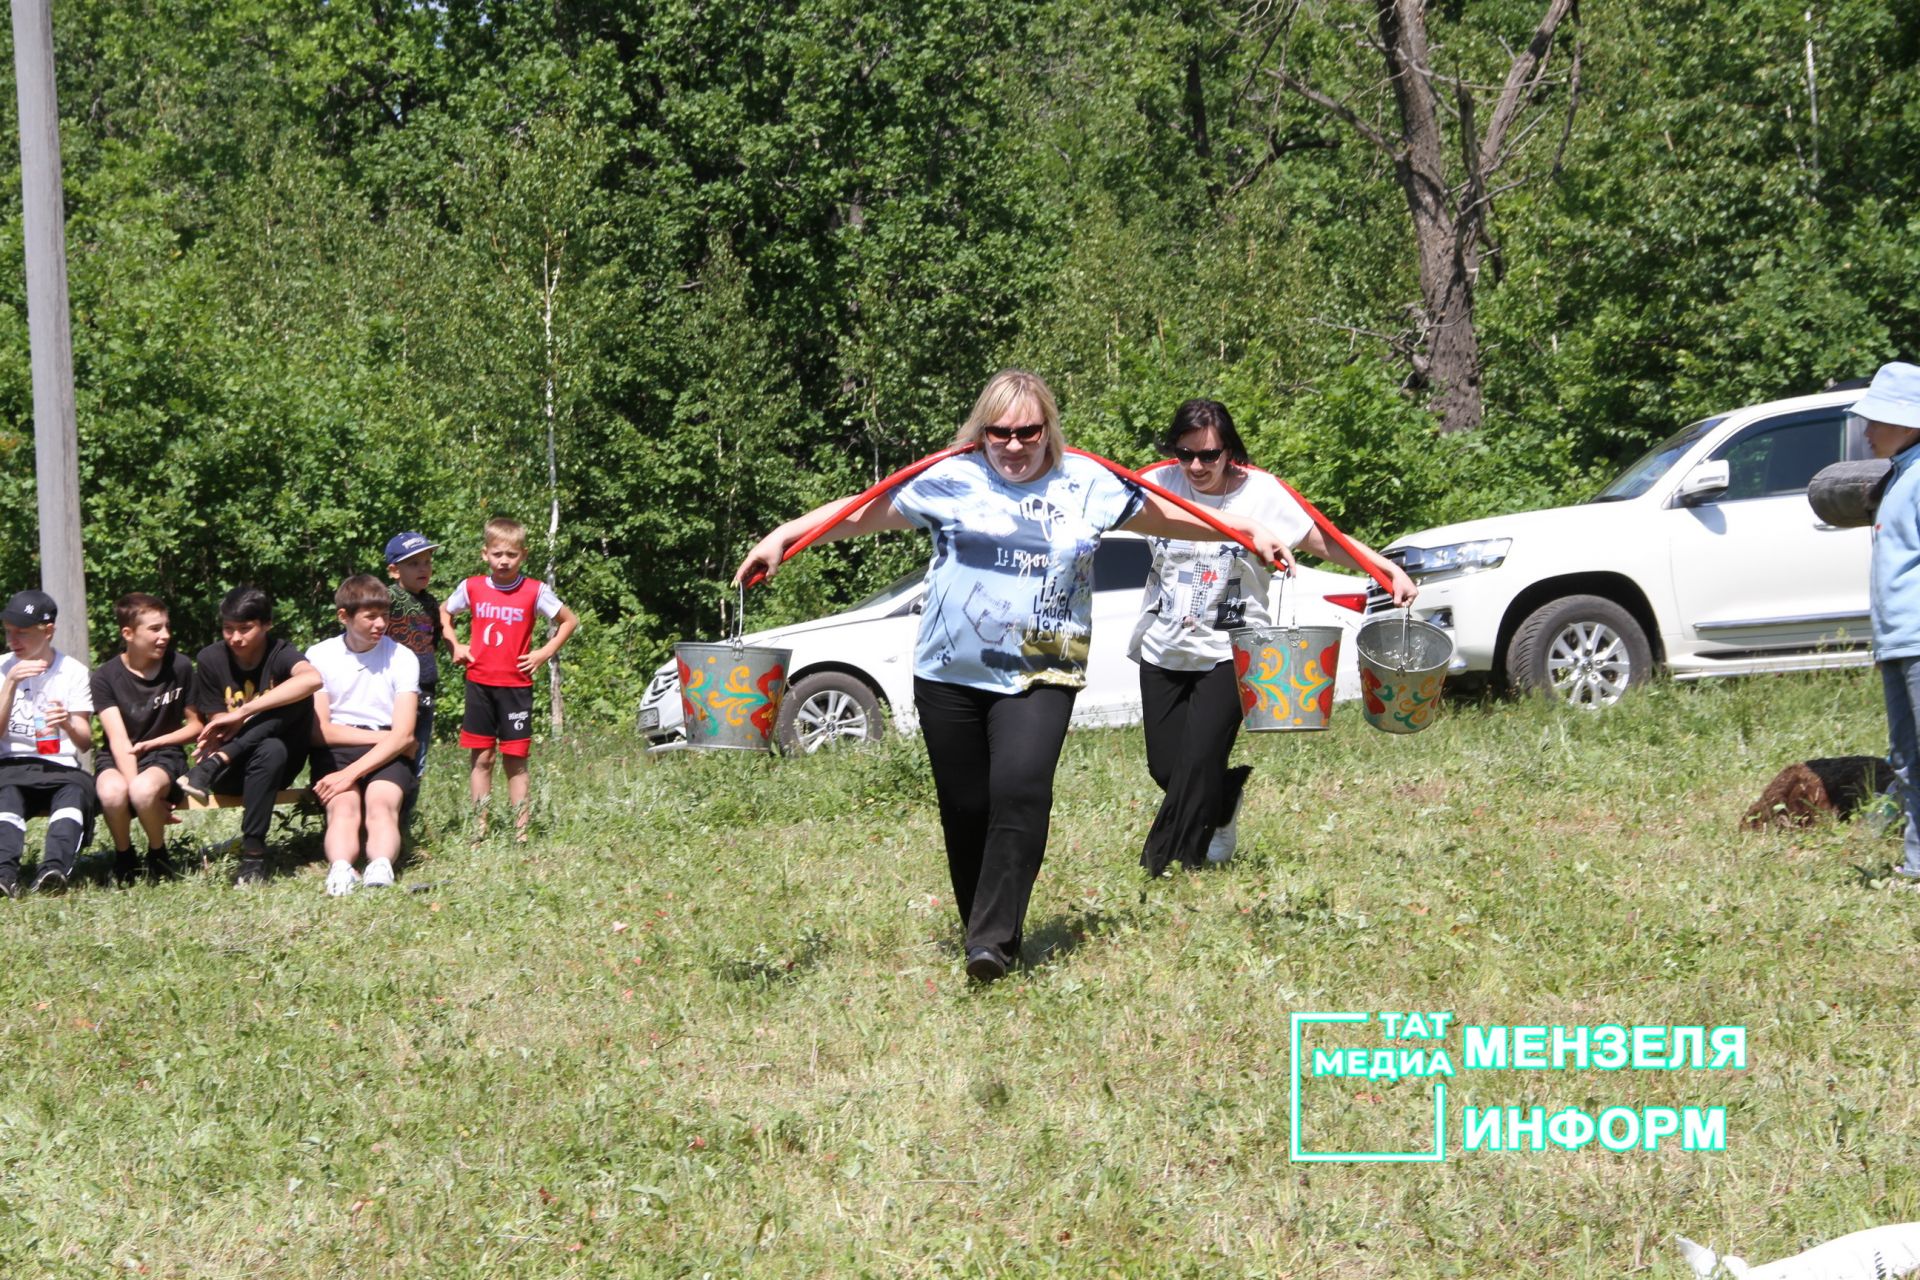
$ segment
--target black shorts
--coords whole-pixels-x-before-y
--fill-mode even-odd
[[[460,746],[472,749],[482,749],[498,745],[502,754],[513,756],[528,755],[531,735],[532,686],[510,687],[483,685],[469,680],[465,687],[465,710],[460,737]]]
[[[190,770],[184,746],[168,746],[149,750],[136,757],[137,771],[142,772],[150,768],[164,769],[171,781],[175,782]],[[101,760],[102,767],[112,767],[111,755],[102,755]]]
[[[363,793],[369,784],[376,781],[390,782],[400,787],[404,794],[410,794],[417,788],[418,780],[412,755],[404,752],[358,780],[356,789]],[[315,748],[316,763],[323,757],[330,761],[329,774],[348,767],[372,749],[372,744],[348,746],[324,746]]]

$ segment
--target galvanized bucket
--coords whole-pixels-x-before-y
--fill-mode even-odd
[[[698,749],[773,751],[777,743],[775,734],[791,661],[791,650],[749,646],[743,641],[745,589],[741,584],[732,610],[721,604],[722,631],[730,638],[721,643],[682,642],[674,647],[687,745]]]
[[[791,650],[753,647],[738,643],[685,643],[674,645],[687,744],[699,749],[773,751],[780,706],[786,690]]]
[[[1885,458],[1836,462],[1816,473],[1809,482],[1807,493],[1809,504],[1822,521],[1839,528],[1860,527],[1872,524],[1891,473],[1891,462]]]
[[[1233,628],[1229,633],[1243,714],[1243,727],[1251,732],[1308,731],[1327,729],[1330,721],[1342,629],[1336,626],[1272,626]]]
[[[1433,719],[1454,647],[1450,635],[1439,627],[1405,616],[1372,619],[1363,625],[1356,637],[1364,719],[1375,728],[1389,733],[1410,734],[1428,727]]]

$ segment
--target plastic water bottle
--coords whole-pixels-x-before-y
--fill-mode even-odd
[[[44,709],[36,705],[33,718],[33,730],[37,753],[44,755],[58,754],[61,750],[61,736],[58,731],[49,726]]]

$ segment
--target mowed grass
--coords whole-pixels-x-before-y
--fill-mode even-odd
[[[914,741],[802,760],[685,753],[649,759],[625,736],[537,751],[537,839],[470,849],[459,829],[464,769],[441,749],[426,801],[432,836],[395,891],[328,900],[312,863],[245,894],[214,873],[169,885],[0,904],[9,974],[0,1014],[0,1276],[42,1276],[1672,1276],[1686,1274],[1665,1240],[1675,1230],[1765,1260],[1867,1225],[1920,1218],[1915,1000],[1920,981],[1920,896],[1876,887],[1898,845],[1854,825],[1758,836],[1738,831],[1740,815],[1779,766],[1811,756],[1879,752],[1885,738],[1876,676],[1855,672],[1654,688],[1602,717],[1530,703],[1456,707],[1422,736],[1380,735],[1345,705],[1328,734],[1243,737],[1240,756],[1256,765],[1235,865],[1147,883],[1135,860],[1157,801],[1137,731],[1074,733],[1058,774],[1052,844],[1028,925],[1030,967],[991,989],[964,981],[927,765]],[[1457,1153],[1443,1165],[1290,1164],[1288,1014],[1324,1010],[1449,1010],[1460,1023],[1745,1024],[1751,1065],[1739,1072],[1471,1072],[1456,1077],[1448,1105],[1726,1106],[1726,1151]],[[1424,1146],[1427,1082],[1321,1080],[1304,1088],[1315,1146],[1357,1137]],[[194,821],[203,839],[231,834],[231,814]]]

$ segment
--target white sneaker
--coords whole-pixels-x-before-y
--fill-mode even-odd
[[[1209,842],[1206,855],[1210,863],[1223,863],[1230,860],[1236,851],[1237,843],[1237,824],[1238,810],[1244,802],[1244,791],[1233,812],[1226,822],[1216,829]]]
[[[349,895],[360,886],[361,878],[349,863],[343,862],[332,863],[325,885],[328,895],[337,897]]]
[[[394,872],[390,860],[383,858],[369,861],[364,874],[363,885],[369,889],[391,887],[395,880]]]

